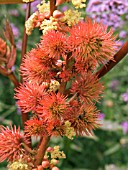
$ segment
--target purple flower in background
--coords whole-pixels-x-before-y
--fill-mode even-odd
[[[14,72],[15,70],[15,66],[12,66],[11,71]]]
[[[128,92],[124,93],[122,95],[123,100],[128,103]]]
[[[18,10],[14,9],[13,10],[9,10],[9,14],[16,17],[20,15],[19,14]]]
[[[124,134],[128,134],[128,121],[123,121],[125,122],[122,122],[121,126],[122,126]]]
[[[22,42],[23,41],[19,40],[16,42],[16,46],[18,50],[21,50],[22,46]]]
[[[118,28],[122,28],[122,27],[124,23],[124,21],[122,19],[122,15],[127,14],[128,14],[128,0],[90,0],[86,9],[86,11],[90,17],[97,20],[98,22],[101,21],[106,25],[113,27],[114,29]]]
[[[125,18],[128,19],[128,15],[127,14]]]
[[[112,80],[109,86],[111,89],[112,90],[114,91],[117,90],[119,83],[119,81],[117,80]]]
[[[100,113],[99,116],[100,120],[103,120],[105,118],[105,114],[104,113]]]
[[[15,38],[19,38],[19,30],[12,22],[11,24],[12,30]]]
[[[119,48],[120,46],[121,48],[124,44],[124,41],[122,40],[118,41]]]
[[[41,3],[41,0],[35,0],[35,1],[31,3],[31,7],[32,11],[33,12],[37,11],[37,5]],[[22,7],[23,10],[26,10],[27,7],[26,4],[23,4]]]
[[[16,103],[17,114],[20,115],[21,115],[21,110],[17,104]]]
[[[68,6],[63,6],[61,9],[62,12],[66,11],[68,8]]]
[[[127,34],[127,32],[123,30],[121,32],[120,30],[119,37],[122,38],[126,38]]]

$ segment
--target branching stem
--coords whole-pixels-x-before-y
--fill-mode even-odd
[[[109,72],[112,68],[124,58],[128,52],[128,40],[123,46],[114,56],[114,61],[110,60],[112,61],[110,61],[99,70],[96,74],[98,77],[99,78],[103,77],[103,76]]]
[[[36,151],[31,149],[31,148],[28,147],[25,143],[21,143],[21,144],[25,149],[26,151],[33,155],[37,154],[36,153]]]

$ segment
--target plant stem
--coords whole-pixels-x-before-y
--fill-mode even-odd
[[[8,77],[13,83],[15,87],[18,87],[19,86],[19,82],[13,72],[11,72],[8,76]]]
[[[76,93],[69,99],[68,103],[72,102],[77,96],[77,93]]]
[[[97,75],[99,79],[100,78],[104,76],[106,74],[119,62],[123,59],[128,52],[128,40],[123,46],[114,56],[114,61],[111,60],[98,71],[96,73],[96,77]]]
[[[44,157],[46,149],[47,149],[49,141],[50,141],[50,137],[47,135],[45,136],[44,136],[38,149],[36,157],[35,166],[35,167],[41,164],[42,161]]]
[[[0,4],[16,4],[23,3],[23,1],[21,0],[0,0]]]
[[[59,92],[60,94],[64,94],[64,91],[66,87],[67,82],[62,81],[61,86],[60,84]]]
[[[22,61],[24,56],[26,52],[27,46],[28,37],[26,33],[26,29],[24,25],[24,33],[22,43],[22,48],[21,59],[21,63]],[[26,22],[30,16],[31,4],[32,3],[28,3],[27,6],[26,16],[25,21]]]
[[[26,29],[24,26],[24,34],[22,44],[22,48],[21,59],[21,63],[22,61],[24,56],[26,52],[27,47],[27,43],[28,37],[26,33]],[[28,3],[27,6],[26,16],[25,21],[27,21],[27,19],[28,19],[30,15],[31,3]],[[26,114],[22,113],[22,117],[23,127],[25,123],[28,119],[28,113],[24,113]],[[21,78],[21,83],[22,81],[22,76]]]
[[[33,155],[37,154],[36,153],[36,151],[31,149],[32,148],[27,147],[29,146],[24,143],[21,143],[21,144],[25,149],[27,152]]]
[[[71,61],[72,63],[72,59],[70,59],[70,58],[72,54],[73,53],[69,53],[67,56],[66,62],[66,66],[65,70],[69,69],[69,67],[71,71],[73,64],[70,65]],[[65,94],[67,82],[63,81],[62,82],[60,85],[60,89],[59,90],[60,94]]]
[[[19,86],[19,82],[13,72],[10,70],[5,69],[5,68],[0,66],[0,72],[3,76],[7,76],[13,83],[15,87],[18,87]]]
[[[56,5],[56,0],[50,0],[50,16],[52,16],[54,11],[56,8],[55,3]]]

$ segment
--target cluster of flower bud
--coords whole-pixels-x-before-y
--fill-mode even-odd
[[[32,30],[36,27],[40,27],[38,28],[44,32],[42,33],[46,33],[47,30],[58,30],[61,24],[68,24],[66,25],[71,26],[78,23],[81,18],[82,20],[81,13],[77,10],[66,10],[64,13],[58,10],[53,11],[53,13],[51,17],[50,9],[50,5],[49,1],[47,2],[44,1],[46,0],[42,0],[41,3],[42,4],[37,5],[38,11],[37,11],[31,15],[29,19],[27,20],[25,25],[26,27],[26,32],[29,36],[32,32]],[[78,0],[76,1],[72,0],[72,4],[77,8],[82,8],[86,6],[85,4],[86,0]],[[64,2],[62,1],[56,1],[56,6],[57,6]]]
[[[52,148],[53,147],[48,147],[45,154],[44,158],[41,164],[42,165],[36,166],[38,167],[31,170],[47,170],[45,169],[54,170],[59,170],[59,168],[57,166],[58,162],[59,164],[59,159],[63,159],[67,157],[65,156],[64,152],[59,150],[59,146],[55,146]]]

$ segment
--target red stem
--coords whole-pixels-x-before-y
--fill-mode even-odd
[[[110,60],[107,64],[102,67],[97,73],[96,71],[96,75],[98,76],[98,78],[104,77],[103,76],[109,72],[113,67],[123,59],[128,52],[128,40],[119,51],[114,55],[114,59],[115,61]]]
[[[69,53],[66,60],[66,66],[65,70],[69,69],[70,68],[71,71],[73,64],[70,66],[69,67],[70,64],[71,61],[72,63],[72,57],[70,60],[70,58],[72,54],[73,53]],[[60,85],[60,89],[59,90],[60,94],[65,94],[67,82],[63,81],[62,81]],[[73,59],[73,61],[74,61],[74,60]]]
[[[44,157],[46,149],[47,149],[49,141],[50,141],[50,137],[46,135],[47,136],[44,136],[38,149],[36,157],[35,166],[35,167],[41,164],[42,161]]]
[[[20,83],[19,82],[13,72],[10,72],[12,73],[8,75],[8,77],[13,83],[15,87],[18,87]]]
[[[55,3],[56,5],[56,0],[50,0],[50,16],[52,16],[54,11],[55,11],[56,8]]]
[[[26,29],[24,25],[24,32],[22,44],[22,47],[21,60],[22,63],[22,60],[26,52],[27,46],[28,37],[26,33]],[[25,21],[26,22],[30,16],[31,4],[32,3],[28,3],[27,6],[26,16]]]
[[[5,69],[5,68],[0,66],[0,72],[3,76],[7,76],[13,83],[15,87],[18,87],[19,86],[19,82],[13,72],[10,70]]]
[[[33,155],[37,154],[36,153],[36,151],[31,149],[32,148],[27,147],[29,146],[24,143],[21,143],[21,144],[25,149],[27,152]]]

